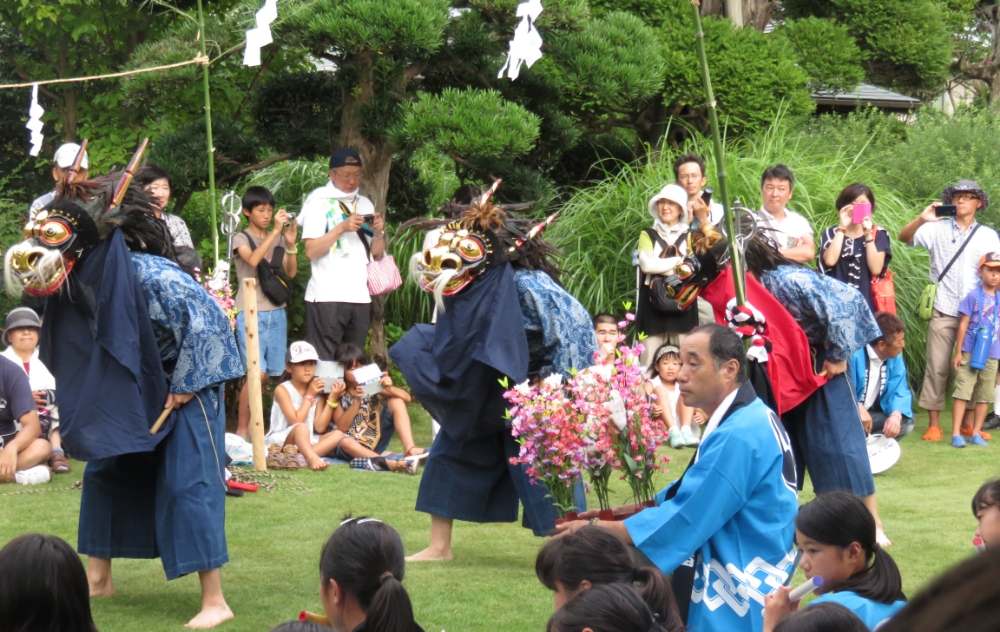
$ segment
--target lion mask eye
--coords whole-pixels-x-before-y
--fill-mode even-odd
[[[457,250],[460,256],[467,260],[473,261],[483,257],[483,248],[481,243],[477,240],[469,238],[463,238],[459,241]]]
[[[72,236],[72,232],[69,226],[61,220],[55,219],[51,219],[41,223],[35,230],[36,235],[45,245],[52,246],[58,246],[66,242]]]

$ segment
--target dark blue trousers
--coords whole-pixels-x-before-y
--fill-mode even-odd
[[[192,573],[219,568],[228,561],[225,528],[224,436],[225,424],[222,387],[209,387],[201,391],[175,413],[177,419],[173,428],[153,452],[128,454],[89,462],[84,472],[77,550],[82,554],[107,559],[119,558],[161,559],[168,580]]]

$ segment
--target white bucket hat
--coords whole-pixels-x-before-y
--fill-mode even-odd
[[[655,221],[660,219],[657,210],[657,202],[662,199],[670,200],[678,204],[682,210],[680,221],[685,221],[688,198],[687,192],[681,187],[675,184],[668,184],[661,189],[660,192],[653,196],[648,203],[648,211]]]

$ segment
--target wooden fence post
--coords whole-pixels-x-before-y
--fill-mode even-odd
[[[257,471],[267,471],[264,437],[262,391],[260,372],[259,341],[257,302],[257,284],[256,279],[248,278],[243,281],[243,298],[245,322],[247,365],[247,375],[254,468]]]

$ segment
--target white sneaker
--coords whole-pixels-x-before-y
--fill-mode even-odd
[[[672,448],[679,449],[685,447],[685,442],[683,436],[681,432],[677,427],[672,427],[674,428],[670,428],[668,432],[669,442]]]
[[[15,481],[20,484],[25,485],[32,485],[48,483],[51,479],[51,472],[47,466],[43,465],[39,465],[28,469],[15,472]]]
[[[682,426],[680,429],[680,433],[686,447],[695,447],[699,445],[699,441],[694,435],[690,427]]]

